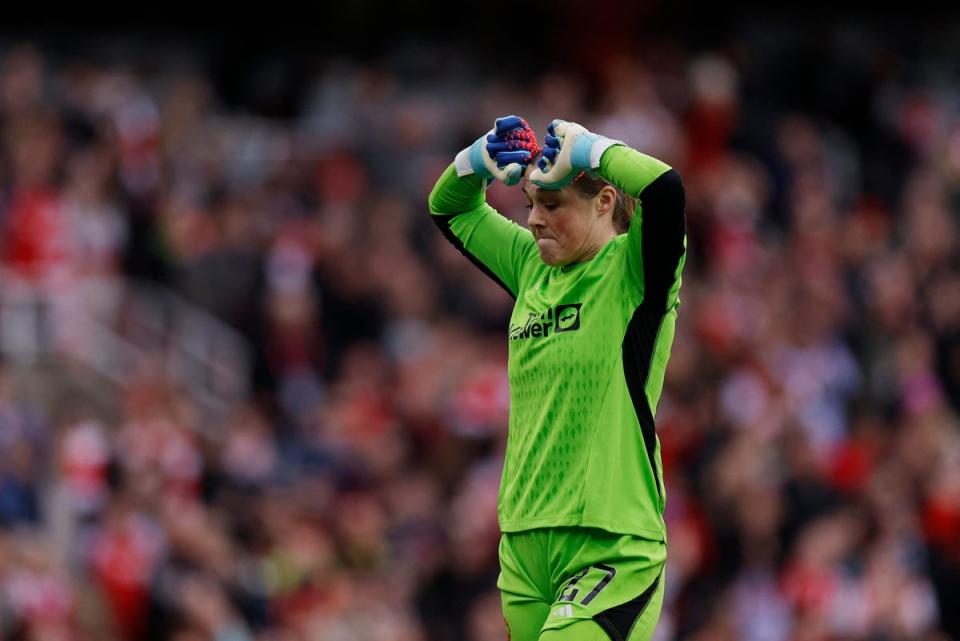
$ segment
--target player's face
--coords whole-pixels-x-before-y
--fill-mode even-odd
[[[593,198],[585,198],[568,187],[556,190],[546,190],[526,182],[522,189],[527,201],[528,214],[528,225],[535,238],[543,261],[551,266],[560,266],[582,262],[592,257],[613,234],[611,218],[607,199],[599,195]]]

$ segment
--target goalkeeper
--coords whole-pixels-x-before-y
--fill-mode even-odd
[[[448,239],[516,300],[508,329],[510,400],[509,432],[498,509],[501,530],[499,590],[511,641],[638,641],[650,639],[662,606],[666,541],[663,517],[665,498],[654,418],[673,339],[685,253],[685,194],[679,174],[662,162],[570,122],[555,120],[549,127],[542,152],[525,120],[512,116],[498,119],[490,132],[459,153],[439,179],[429,197],[430,214]],[[528,203],[528,230],[508,220],[485,202],[485,189],[494,178],[521,187]]]

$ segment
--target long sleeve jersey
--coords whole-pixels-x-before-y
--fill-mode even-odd
[[[504,532],[561,526],[581,526],[665,541],[663,514],[665,497],[654,417],[673,340],[685,254],[685,194],[679,174],[664,163],[620,144],[605,150],[597,173],[639,201],[626,233],[611,239],[590,261],[553,267],[543,262],[531,232],[504,217],[486,203],[483,181],[474,175],[458,177],[453,164],[442,174],[429,197],[430,213],[446,237],[465,255],[516,299],[507,332],[510,399],[508,438],[498,504],[499,525]]]

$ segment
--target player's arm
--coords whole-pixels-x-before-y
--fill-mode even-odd
[[[626,146],[612,146],[603,153],[598,170],[600,176],[638,199],[638,203],[628,229],[629,251],[627,261],[631,277],[644,283],[644,299],[656,298],[662,300],[666,308],[676,303],[686,246],[685,190],[679,173],[660,161]]]
[[[504,217],[486,203],[485,191],[491,180],[498,179],[510,185],[518,183],[529,162],[539,151],[535,136],[522,118],[510,116],[497,120],[494,129],[458,154],[454,162],[444,171],[431,192],[428,203],[432,218],[450,242],[513,297],[517,296],[521,269],[535,248],[530,232]]]
[[[623,143],[590,132],[578,124],[556,120],[549,126],[542,157],[529,179],[542,188],[553,189],[563,187],[584,171],[596,174],[639,200],[628,230],[629,249],[627,258],[629,275],[638,283],[643,283],[645,299],[658,298],[668,307],[675,303],[685,252],[685,192],[679,173],[663,162],[633,149]]]

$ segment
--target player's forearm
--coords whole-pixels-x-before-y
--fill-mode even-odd
[[[657,179],[670,170],[670,166],[655,158],[642,153],[624,145],[617,145],[608,148],[602,155],[598,172],[604,179],[615,185],[631,196],[640,197],[643,191]]]
[[[458,177],[455,165],[451,164],[443,173],[432,190],[428,199],[429,211],[434,215],[454,215],[475,209],[485,203],[485,194],[483,184],[483,179],[476,175],[470,175]]]

